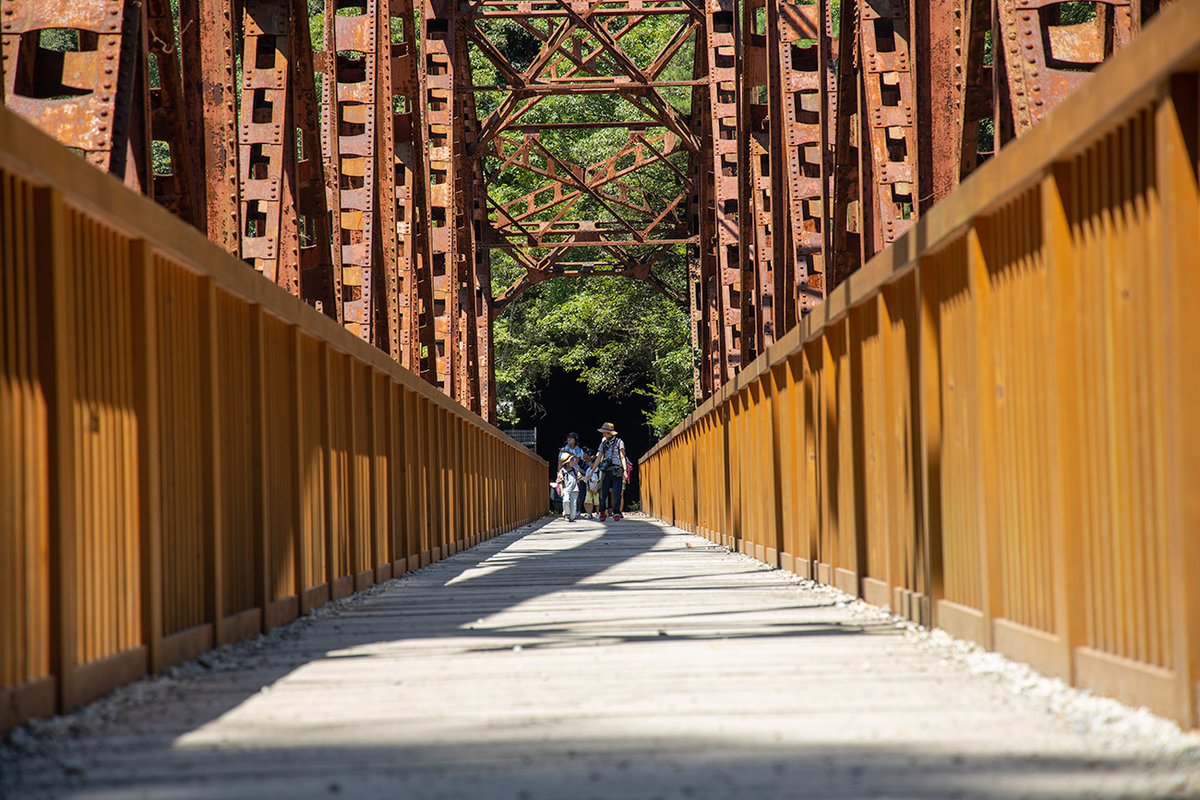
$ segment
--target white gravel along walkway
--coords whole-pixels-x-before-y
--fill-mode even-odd
[[[135,683],[68,717],[36,722],[11,734],[0,749],[0,798],[423,798],[527,800],[609,798],[1037,798],[1200,797],[1200,738],[1150,714],[1087,695],[938,632],[930,633],[857,601],[646,518],[630,516],[619,522],[544,520],[332,605],[265,636],[215,651],[157,678]]]

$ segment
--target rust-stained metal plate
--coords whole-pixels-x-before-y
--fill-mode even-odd
[[[3,64],[5,104],[68,147],[80,149],[90,162],[119,176],[134,189],[154,193],[149,175],[148,88],[146,75],[145,10],[139,0],[59,0],[50,3],[35,0],[3,0],[0,4],[0,58]]]
[[[1092,18],[1053,0],[996,0],[945,0],[859,0],[842,3],[835,37],[832,0],[804,4],[774,0],[324,0],[324,39],[313,52],[308,0],[178,0],[101,0],[0,0],[0,83],[5,103],[87,158],[204,230],[211,239],[490,420],[496,411],[490,326],[527,288],[556,277],[623,277],[641,280],[689,311],[698,399],[709,395],[788,329],[831,288],[904,231],[994,149],[981,133],[990,118],[996,145],[1026,131],[1135,34],[1151,7],[1134,0],[1099,0]],[[559,119],[540,114],[548,98],[587,94],[619,113]],[[495,298],[491,287],[493,262],[511,258],[523,274]],[[577,153],[563,143],[604,130],[605,152]],[[476,80],[472,66],[487,62],[491,85]],[[660,270],[668,263],[687,274],[667,280]],[[986,61],[989,35],[997,44],[994,69]]]

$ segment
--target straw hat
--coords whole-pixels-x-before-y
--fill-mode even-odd
[[[609,422],[605,422],[597,431],[603,433],[611,433],[616,434],[617,432],[613,423]]]
[[[559,462],[560,465],[566,463],[573,458],[574,458],[573,454],[564,451],[560,453]]]

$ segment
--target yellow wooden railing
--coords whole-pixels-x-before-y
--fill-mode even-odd
[[[641,464],[649,512],[664,520],[1028,662],[1043,671],[1196,726],[1200,658],[1200,196],[1197,185],[1200,127],[1200,0],[1183,0],[1164,11],[1144,32],[1027,135],[1013,143],[845,284],[647,455]]]
[[[283,623],[325,602],[431,562],[537,517],[547,511],[546,464],[480,419],[206,240],[203,236],[0,108],[0,733],[27,718],[72,708],[130,680]]]

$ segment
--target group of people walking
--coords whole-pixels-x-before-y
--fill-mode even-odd
[[[562,497],[564,515],[572,522],[582,515],[586,519],[597,518],[604,522],[611,513],[613,521],[622,519],[623,490],[632,470],[632,465],[625,451],[625,444],[610,421],[596,430],[602,434],[602,440],[594,451],[581,447],[577,433],[569,433],[565,443],[560,449],[555,487]]]

